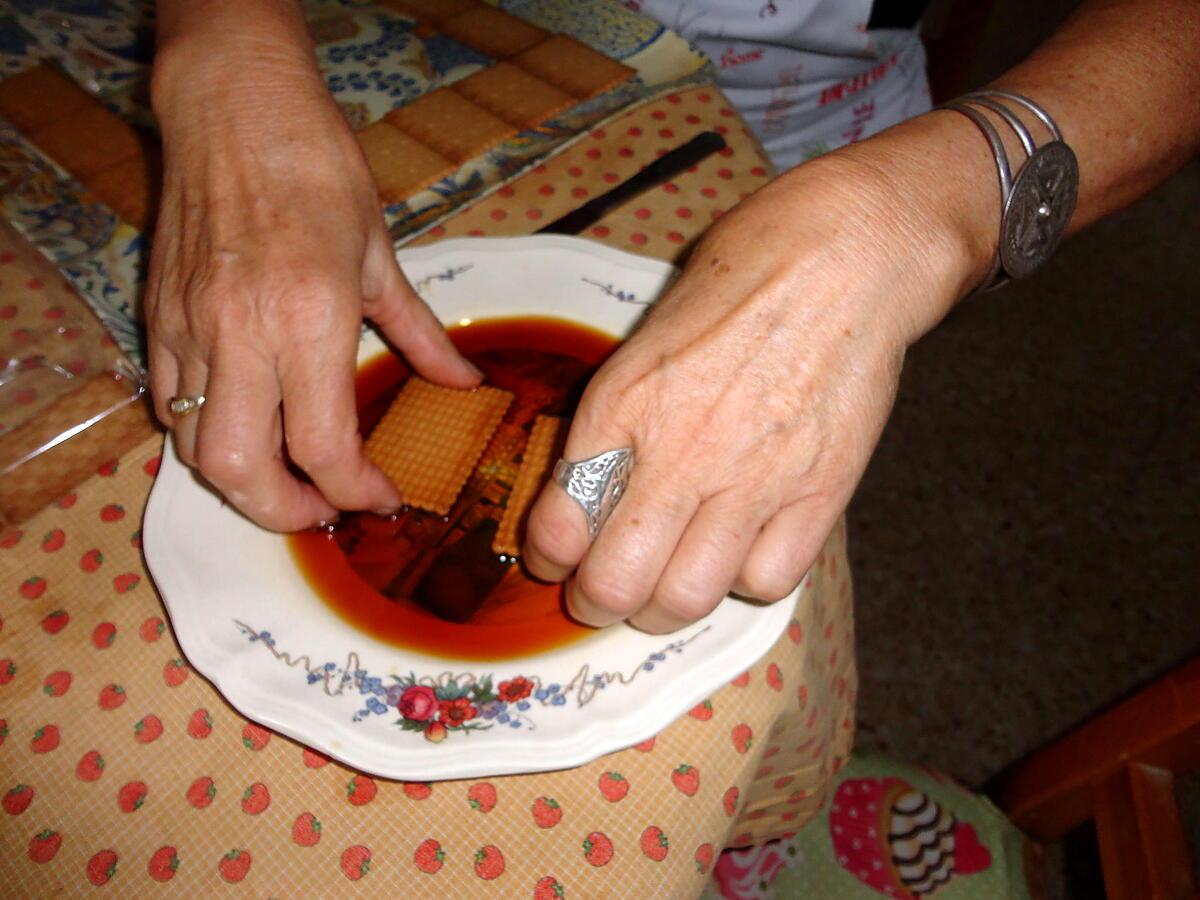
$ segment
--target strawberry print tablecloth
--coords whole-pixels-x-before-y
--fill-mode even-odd
[[[162,447],[157,438],[103,468],[79,489],[0,539],[0,896],[77,895],[97,885],[121,896],[174,896],[685,897],[701,893],[721,847],[759,842],[795,830],[817,811],[851,743],[855,684],[850,586],[842,528],[834,532],[811,575],[811,590],[775,647],[727,686],[647,742],[567,772],[432,784],[391,782],[357,773],[242,718],[183,659],[141,558],[139,523]],[[590,236],[632,251],[674,259],[712,220],[770,177],[760,151],[716,89],[702,87],[655,100],[616,118],[425,236],[529,233],[703,128],[724,129],[730,148],[670,183],[624,206],[593,227]]]

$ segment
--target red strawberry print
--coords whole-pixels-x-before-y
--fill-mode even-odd
[[[0,745],[3,745],[8,734],[8,727],[7,720],[3,718],[0,718]]]
[[[57,854],[62,842],[61,835],[51,830],[43,830],[31,839],[28,849],[28,856],[34,863],[44,863],[49,861]]]
[[[534,900],[563,900],[565,897],[565,891],[559,882],[554,878],[550,876],[542,877],[536,884],[534,891]]]
[[[31,747],[34,753],[43,753],[52,751],[59,745],[60,735],[58,727],[52,724],[47,724],[38,729],[35,732],[31,741]]]
[[[431,838],[422,842],[416,849],[414,855],[414,863],[420,871],[429,874],[434,874],[442,868],[445,858],[445,854],[438,841]]]
[[[134,589],[140,582],[140,576],[134,573],[128,572],[116,576],[113,580],[114,589],[117,593],[124,594]]]
[[[403,782],[403,790],[405,795],[414,800],[424,800],[431,796],[433,791],[431,783],[426,782]]]
[[[163,731],[163,725],[160,719],[155,715],[151,714],[144,717],[136,723],[134,727],[135,739],[138,743],[145,744],[151,743],[161,735]]]
[[[50,613],[42,619],[41,626],[46,633],[52,635],[57,634],[68,626],[70,619],[70,615],[65,610],[59,609]]]
[[[110,477],[116,474],[119,469],[119,460],[114,458],[100,465],[97,470],[98,474],[103,477]]]
[[[102,508],[100,515],[101,522],[109,523],[119,521],[125,517],[125,509],[119,504],[109,504]]]
[[[140,781],[134,781],[126,784],[119,789],[117,798],[119,807],[122,812],[131,813],[141,808],[145,801],[148,791],[146,784]]]
[[[11,815],[18,815],[22,813],[28,808],[34,797],[34,790],[27,785],[19,784],[9,790],[5,795],[2,802],[4,810]]]
[[[144,462],[142,469],[144,473],[151,477],[155,477],[159,470],[161,462],[161,456],[154,456],[145,463]]]
[[[739,789],[735,786],[729,788],[723,796],[722,805],[727,816],[732,817],[736,810],[740,794]]]
[[[242,734],[242,741],[244,746],[253,751],[258,751],[265,747],[270,740],[271,736],[271,732],[264,728],[254,723],[248,723],[243,727]]]
[[[216,794],[216,788],[212,778],[206,776],[195,779],[186,791],[187,800],[194,808],[201,809],[208,807],[212,802]]]
[[[714,855],[714,848],[712,844],[708,843],[704,843],[699,845],[695,853],[694,858],[697,870],[702,875],[707,874],[709,868],[712,862]]]
[[[348,782],[346,790],[348,800],[352,805],[359,806],[365,805],[373,800],[377,792],[376,783],[369,777],[362,775],[356,775]]]
[[[10,658],[0,659],[0,685],[5,685],[12,681],[17,671],[16,663]]]
[[[46,580],[40,576],[31,576],[24,581],[21,585],[19,591],[24,598],[33,600],[41,597],[45,592],[47,585]]]
[[[148,873],[155,880],[159,882],[171,881],[179,867],[180,863],[176,848],[172,846],[162,846],[151,857],[148,864]]]
[[[356,845],[347,848],[342,854],[340,863],[343,874],[352,881],[357,881],[367,874],[370,865],[371,851],[363,845]]]
[[[250,869],[252,860],[249,852],[241,849],[234,849],[223,856],[218,865],[218,870],[222,879],[228,882],[234,883],[242,881]]]
[[[61,509],[69,509],[73,507],[78,499],[77,494],[72,492],[63,495],[55,501],[55,505]]]
[[[801,684],[797,690],[797,698],[800,708],[803,709],[807,707],[809,694],[807,685]]]
[[[640,840],[640,844],[643,854],[650,859],[657,862],[663,860],[667,856],[669,845],[667,838],[660,828],[656,826],[650,826],[643,831]]]
[[[651,737],[633,746],[633,749],[643,753],[652,751],[656,742],[656,737]]]
[[[111,646],[116,636],[117,630],[115,625],[110,622],[102,622],[94,628],[91,638],[91,643],[98,649],[106,649]]]
[[[329,758],[318,752],[309,748],[303,748],[303,760],[306,767],[311,768],[320,768],[329,763]]]
[[[259,781],[248,787],[243,794],[241,805],[244,812],[251,815],[256,815],[264,811],[270,804],[270,795],[267,786]]]
[[[60,670],[51,673],[47,675],[43,682],[43,691],[47,696],[55,698],[63,696],[71,686],[72,676],[70,672]]]
[[[771,688],[777,691],[782,690],[783,684],[783,680],[782,673],[779,666],[775,663],[771,663],[766,670],[766,681]]]
[[[694,796],[699,789],[700,779],[700,774],[698,769],[692,766],[684,764],[673,770],[671,777],[672,782],[679,791],[687,796]]]
[[[106,711],[110,711],[119,707],[126,701],[126,694],[124,688],[119,685],[113,684],[109,684],[100,691],[98,703],[101,709]]]
[[[98,886],[107,883],[116,872],[118,856],[113,850],[102,850],[91,857],[87,864],[87,877],[91,883]]]
[[[65,544],[65,534],[62,529],[55,529],[48,532],[43,536],[42,543],[42,548],[44,552],[55,552],[61,549]]]
[[[750,674],[748,670],[735,677],[730,683],[731,685],[737,687],[745,687],[749,682]]]
[[[168,661],[164,667],[163,674],[164,681],[168,687],[176,687],[181,684],[188,678],[189,670],[187,665],[182,658],[176,658]]]
[[[8,304],[0,308],[0,319],[9,320],[15,318],[19,310],[15,304]]]
[[[613,844],[609,838],[601,832],[591,832],[583,842],[583,849],[586,861],[593,866],[599,867],[608,863],[612,858],[614,854]]]
[[[474,870],[479,877],[485,880],[492,880],[500,876],[505,871],[505,860],[500,850],[493,845],[488,845],[476,851],[474,859]]]
[[[145,620],[139,628],[139,634],[143,640],[151,643],[157,641],[161,636],[165,629],[165,624],[160,617],[154,616]]]
[[[713,708],[711,700],[705,700],[691,709],[688,716],[701,721],[707,721],[711,719],[713,714]]]
[[[750,748],[752,744],[752,730],[746,723],[737,724],[732,730],[731,737],[734,746],[738,753],[746,753]]]
[[[310,812],[304,812],[297,817],[292,828],[292,838],[295,843],[304,847],[310,847],[316,845],[321,837],[321,822]]]
[[[207,738],[212,731],[213,725],[211,717],[206,709],[201,708],[194,711],[190,716],[187,727],[187,731],[190,736],[197,739],[202,739]]]
[[[76,767],[76,777],[82,781],[91,782],[98,780],[101,776],[105,767],[104,757],[96,750],[90,750],[82,756]]]
[[[543,828],[552,828],[561,821],[563,812],[560,806],[553,798],[539,797],[532,806],[532,815],[537,826]]]
[[[142,533],[141,529],[137,529],[130,535],[130,545],[135,549],[140,550],[142,547]]]
[[[80,559],[79,566],[82,571],[89,574],[96,572],[101,566],[104,560],[103,554],[97,549],[91,549],[84,553]]]
[[[625,797],[629,789],[629,782],[619,772],[606,772],[601,775],[598,782],[599,789],[603,796],[610,802],[618,802]]]
[[[490,812],[495,807],[497,800],[497,790],[491,783],[480,783],[472,786],[468,791],[468,802],[472,808],[484,813]]]
[[[11,529],[0,534],[0,549],[10,549],[16,546],[20,541],[23,536],[23,531],[19,529]]]

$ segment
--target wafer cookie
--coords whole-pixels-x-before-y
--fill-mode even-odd
[[[440,387],[413,376],[406,383],[366,442],[365,453],[393,482],[401,492],[406,504],[444,515],[450,510],[513,399],[513,393],[490,387],[462,390]]]
[[[512,125],[522,129],[532,128],[548,120],[558,113],[574,105],[578,101],[569,94],[508,62],[501,61],[454,84],[452,89],[475,104]]]
[[[519,555],[524,526],[529,510],[549,476],[554,463],[561,455],[568,431],[569,420],[556,417],[538,416],[534,423],[522,456],[521,465],[506,504],[505,510],[492,545],[493,552],[502,555],[515,556]]]
[[[452,162],[390,124],[380,121],[358,132],[356,136],[365,154],[376,183],[378,194],[385,204],[401,203],[418,191],[450,174],[456,168]]]
[[[29,134],[30,141],[77,179],[85,181],[94,175],[140,153],[148,138],[97,101],[89,101],[89,105]]]
[[[393,110],[384,117],[384,122],[395,127],[456,163],[463,163],[478,156],[516,133],[517,129],[448,88],[438,88],[406,105]]]
[[[524,70],[558,87],[578,99],[587,99],[612,89],[628,80],[635,74],[634,70],[600,53],[568,35],[555,35],[512,58],[512,62]]]
[[[478,0],[381,0],[383,5],[405,16],[426,23],[435,25],[449,18],[479,6]]]
[[[550,34],[540,28],[501,10],[479,3],[466,11],[441,21],[438,26],[439,30],[450,37],[484,53],[494,59],[503,59],[521,52],[546,39]]]
[[[94,102],[90,95],[74,81],[47,64],[41,64],[0,81],[0,114],[23,132],[28,134],[90,106]]]
[[[161,150],[148,147],[143,151],[87,179],[86,188],[121,217],[120,218],[144,233],[153,224],[161,191],[162,173]]]

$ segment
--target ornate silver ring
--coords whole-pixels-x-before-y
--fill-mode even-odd
[[[205,403],[206,399],[204,395],[198,395],[193,397],[185,396],[180,396],[174,397],[169,401],[168,408],[172,415],[179,417],[185,416],[201,408]]]
[[[554,471],[554,480],[582,509],[587,519],[590,540],[594,540],[623,494],[633,466],[634,457],[632,448],[622,448],[605,452],[586,460],[574,463],[561,459],[556,464]]]

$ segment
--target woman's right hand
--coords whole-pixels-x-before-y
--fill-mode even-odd
[[[361,320],[370,318],[422,376],[446,386],[472,387],[480,374],[456,352],[440,323],[411,289],[397,265],[364,155],[313,64],[311,49],[297,54],[291,44],[230,51],[185,39],[156,59],[154,102],[162,130],[165,154],[163,195],[155,235],[146,300],[151,385],[158,417],[174,432],[177,451],[243,513],[271,530],[296,530],[333,517],[339,509],[391,510],[403,502],[394,485],[363,456],[353,390]],[[206,396],[202,409],[178,418],[167,407],[172,396]],[[298,478],[289,462],[309,476]]]

